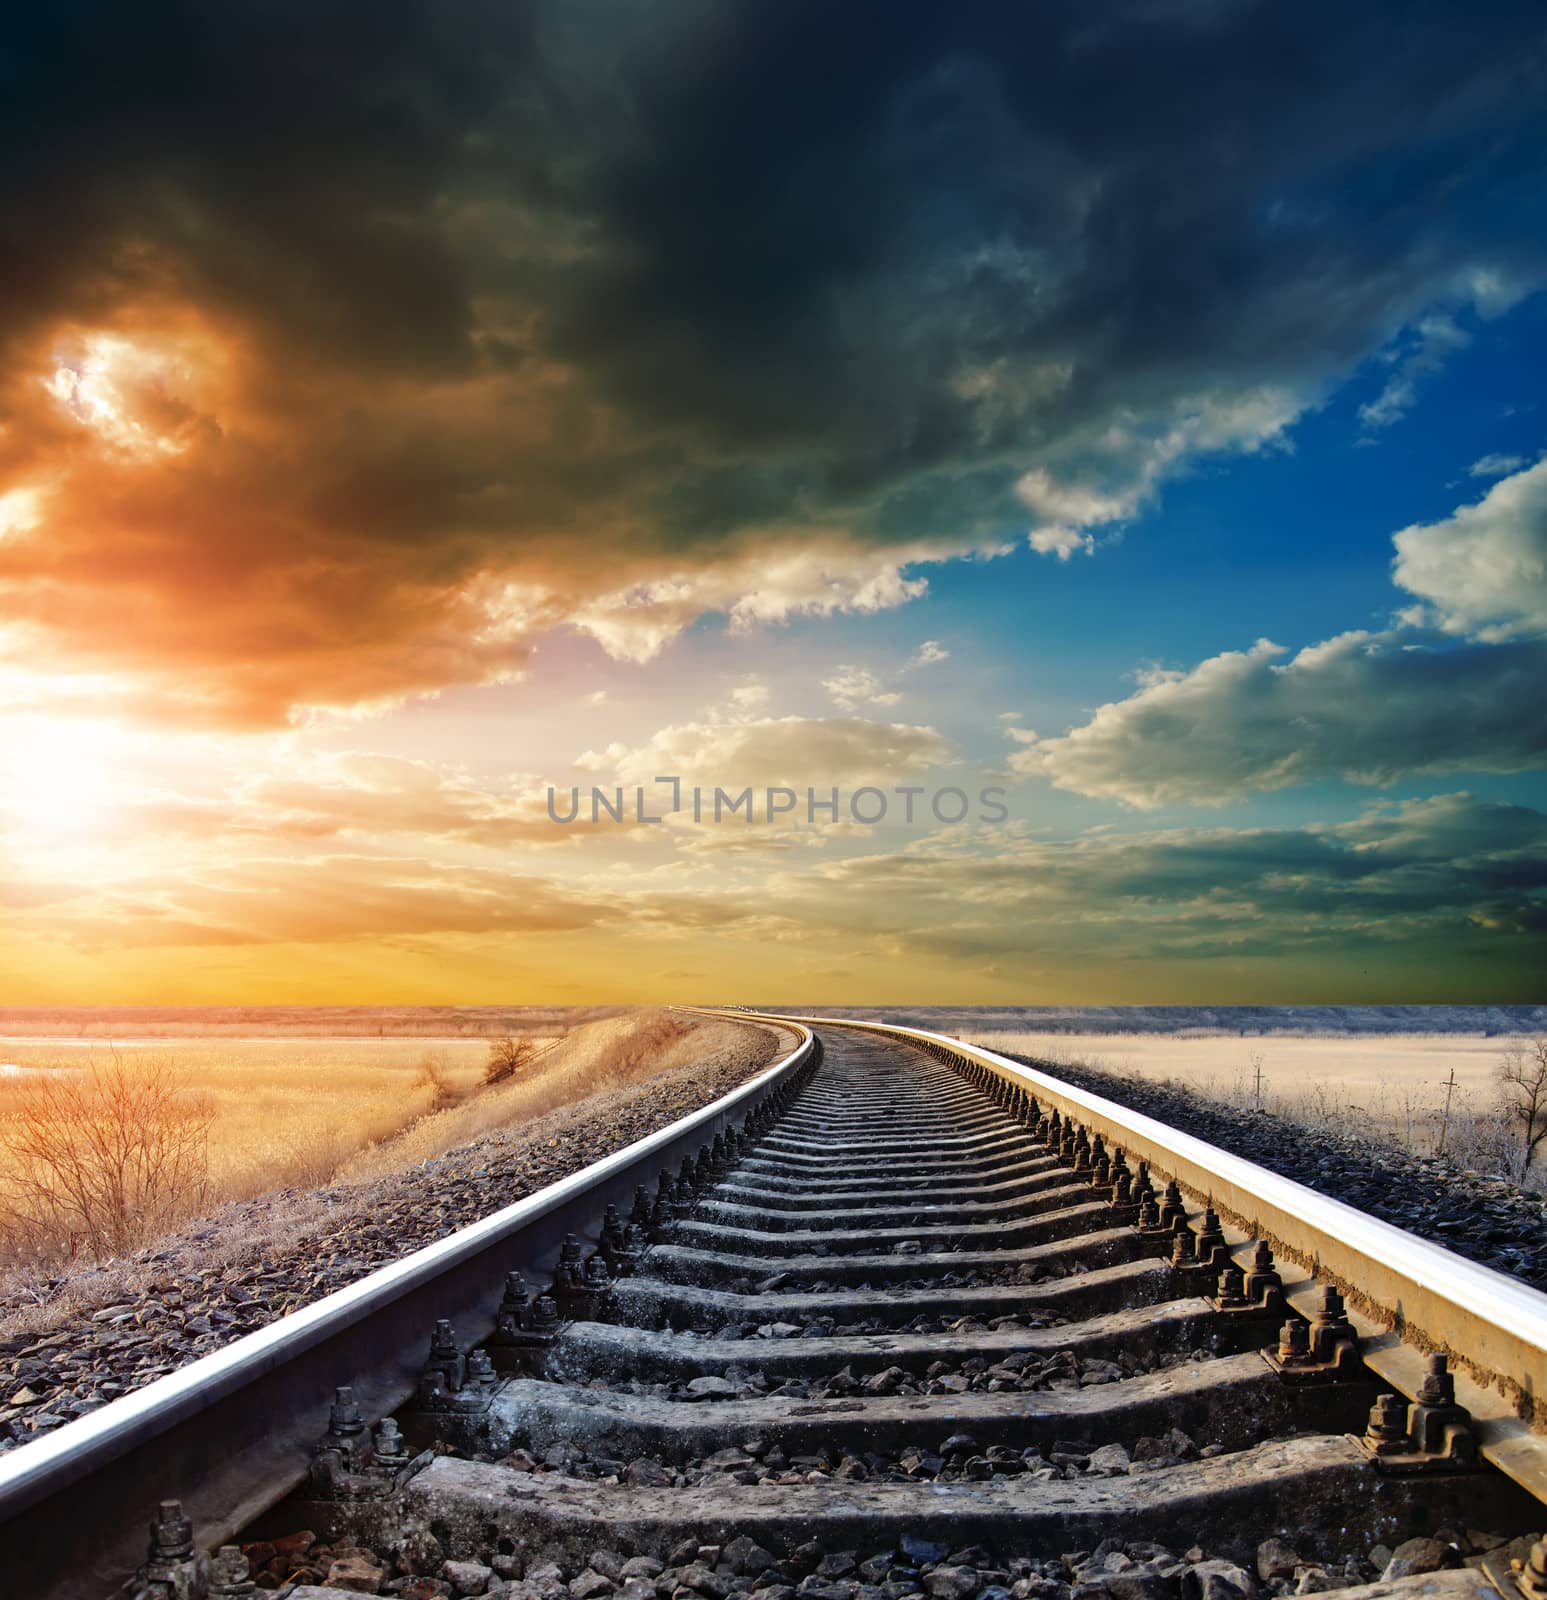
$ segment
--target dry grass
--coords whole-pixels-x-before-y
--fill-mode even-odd
[[[996,1032],[970,1035],[972,1044],[1057,1063],[1083,1064],[1126,1077],[1182,1086],[1218,1103],[1242,1110],[1261,1109],[1298,1123],[1357,1137],[1375,1137],[1420,1155],[1442,1150],[1465,1166],[1520,1179],[1519,1139],[1500,1107],[1499,1068],[1503,1055],[1523,1041],[1479,1035],[1265,1036],[1088,1035]]]
[[[360,1151],[379,1144],[425,1116],[459,1103],[479,1086],[487,1045],[481,1040],[428,1046],[416,1040],[360,1040],[336,1041],[185,1041],[148,1048],[118,1048],[128,1068],[172,1074],[183,1091],[214,1106],[208,1134],[208,1200],[240,1200],[285,1186],[316,1187],[331,1181],[341,1166]],[[0,1042],[0,1066],[17,1070],[0,1071],[0,1123],[18,1118],[40,1073],[78,1081],[110,1057],[107,1047],[76,1047]],[[0,1256],[57,1253],[63,1241],[29,1240],[12,1231],[0,1234]],[[0,1192],[15,1175],[0,1168]]]
[[[119,1060],[173,1078],[183,1093],[214,1108],[208,1131],[208,1180],[202,1191],[204,1208],[292,1187],[311,1191],[335,1183],[361,1183],[410,1167],[507,1125],[523,1123],[569,1103],[701,1060],[742,1032],[732,1025],[650,1010],[608,1015],[557,1037],[527,1031],[519,1036],[533,1047],[514,1076],[487,1084],[490,1040],[343,1039],[187,1040],[116,1049]],[[40,1073],[78,1081],[109,1056],[108,1046],[0,1040],[0,1130],[17,1119]],[[70,1256],[69,1236],[48,1238],[0,1223],[0,1265],[46,1268]],[[5,1170],[4,1140],[0,1137],[0,1214],[8,1181],[14,1185],[19,1174]]]
[[[760,1069],[785,1047],[772,1032],[717,1023],[682,1031],[662,1029],[647,1011],[630,1037],[608,1039],[604,1030],[582,1030],[571,1053],[569,1088],[552,1110],[536,1115],[512,1110],[510,1122],[434,1161],[427,1172],[412,1164],[412,1153],[451,1131],[441,1117],[382,1161],[384,1178],[317,1189],[290,1188],[221,1208],[176,1230],[150,1252],[97,1265],[79,1261],[64,1271],[16,1270],[0,1273],[0,1338],[40,1338],[72,1327],[104,1306],[136,1302],[182,1277],[215,1278],[229,1268],[245,1269],[263,1262],[307,1285],[315,1263],[308,1240],[342,1237],[413,1195],[418,1204],[426,1191],[438,1198],[421,1212],[427,1229],[397,1240],[404,1253],[501,1202],[459,1214],[457,1198],[467,1177],[475,1197],[490,1166],[511,1176],[509,1199],[517,1199],[540,1181],[549,1150],[556,1145],[581,1158],[594,1129],[600,1129],[604,1148],[611,1148],[637,1114],[633,1108],[657,1094],[687,1102],[709,1082],[720,1092]],[[631,1080],[589,1095],[580,1085],[602,1083],[620,1074]],[[540,1090],[544,1098],[555,1088],[551,1080]]]
[[[720,1047],[736,1026],[653,1009],[584,1024],[533,1058],[524,1074],[495,1082],[458,1104],[418,1119],[394,1139],[364,1150],[341,1167],[337,1177],[344,1182],[368,1181],[452,1150],[497,1127],[527,1121],[558,1107],[677,1068]]]

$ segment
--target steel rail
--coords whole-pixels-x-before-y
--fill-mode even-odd
[[[546,1284],[565,1233],[594,1242],[607,1203],[626,1209],[634,1191],[703,1146],[809,1060],[817,1044],[810,1029],[790,1019],[737,1017],[793,1030],[799,1042],[775,1064],[712,1103],[572,1174],[154,1382],[0,1457],[0,1540],[5,1550],[0,1590],[31,1600],[100,1600],[144,1559],[150,1517],[161,1499],[180,1499],[204,1546],[225,1541],[304,1481],[314,1440],[324,1432],[334,1387],[351,1384],[365,1416],[386,1416],[414,1392],[433,1323],[449,1318],[463,1349],[489,1336],[508,1271]]]
[[[1068,1114],[1204,1203],[1240,1230],[1235,1242],[1264,1238],[1276,1253],[1346,1292],[1366,1365],[1412,1399],[1425,1373],[1422,1351],[1443,1350],[1456,1368],[1458,1398],[1471,1409],[1482,1455],[1536,1498],[1547,1499],[1547,1294],[1141,1113],[1062,1081],[1049,1073],[944,1034],[881,1022],[738,1010],[735,1014],[766,1020],[781,1018],[823,1028],[839,1027],[912,1041],[932,1051],[977,1064],[1034,1094],[1043,1107]],[[1293,1304],[1296,1287],[1286,1283]]]

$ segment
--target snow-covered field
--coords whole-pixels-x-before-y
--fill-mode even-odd
[[[1365,1117],[1411,1145],[1425,1146],[1446,1101],[1448,1077],[1454,1073],[1453,1113],[1469,1109],[1479,1114],[1493,1105],[1497,1067],[1511,1040],[1480,1035],[1198,1036],[967,1030],[963,1036],[988,1048],[1058,1062],[1083,1062],[1122,1074],[1187,1083],[1210,1097],[1243,1107],[1259,1103],[1258,1068],[1261,1106],[1315,1122],[1351,1122]]]

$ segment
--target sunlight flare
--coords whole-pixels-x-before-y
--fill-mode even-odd
[[[0,782],[0,815],[29,832],[53,834],[83,834],[98,828],[115,807],[117,782],[109,757],[100,749],[91,731],[60,726],[30,728],[18,738],[7,740],[7,758]]]

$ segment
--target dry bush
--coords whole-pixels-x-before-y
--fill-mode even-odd
[[[436,1046],[431,1073],[424,1073],[426,1047],[420,1039],[312,1039],[271,1040],[202,1040],[180,1043],[174,1059],[186,1090],[209,1097],[216,1109],[208,1140],[208,1201],[244,1200],[285,1187],[314,1188],[330,1182],[339,1166],[361,1151],[388,1140],[426,1114],[441,1095],[462,1098],[478,1088],[487,1044],[473,1040]],[[104,1047],[68,1047],[18,1041],[0,1045],[0,1061],[17,1064],[17,1071],[0,1073],[0,1126],[4,1126],[42,1078],[75,1081],[83,1064]],[[0,1140],[0,1197],[18,1163]],[[35,1246],[35,1239],[21,1237],[21,1222],[0,1217],[11,1246]],[[121,1050],[132,1071],[147,1052],[130,1045]]]
[[[81,1072],[41,1074],[25,1087],[0,1125],[0,1145],[8,1159],[0,1199],[0,1213],[9,1245],[41,1254],[88,1254],[99,1261],[127,1253],[197,1210],[207,1198],[209,1185],[208,1139],[215,1112],[209,1096],[190,1094],[169,1059],[143,1056],[131,1063],[115,1050],[105,1060],[94,1056]]]
[[[1538,1037],[1513,1046],[1504,1052],[1497,1067],[1499,1111],[1517,1138],[1516,1161],[1522,1178],[1530,1169],[1547,1136],[1547,1037]]]
[[[533,1040],[525,1038],[519,1040],[508,1037],[490,1043],[488,1060],[484,1068],[483,1081],[487,1087],[526,1073],[539,1053]]]
[[[1462,1095],[1453,1104],[1446,1129],[1444,1153],[1461,1167],[1492,1176],[1501,1176],[1516,1182],[1524,1182],[1525,1174],[1521,1160],[1521,1144],[1507,1117],[1502,1116],[1496,1103],[1479,1101],[1473,1095]]]
[[[463,1096],[454,1082],[447,1062],[440,1055],[427,1055],[420,1061],[414,1080],[414,1088],[428,1094],[429,1102],[424,1114],[432,1114],[456,1104]]]

